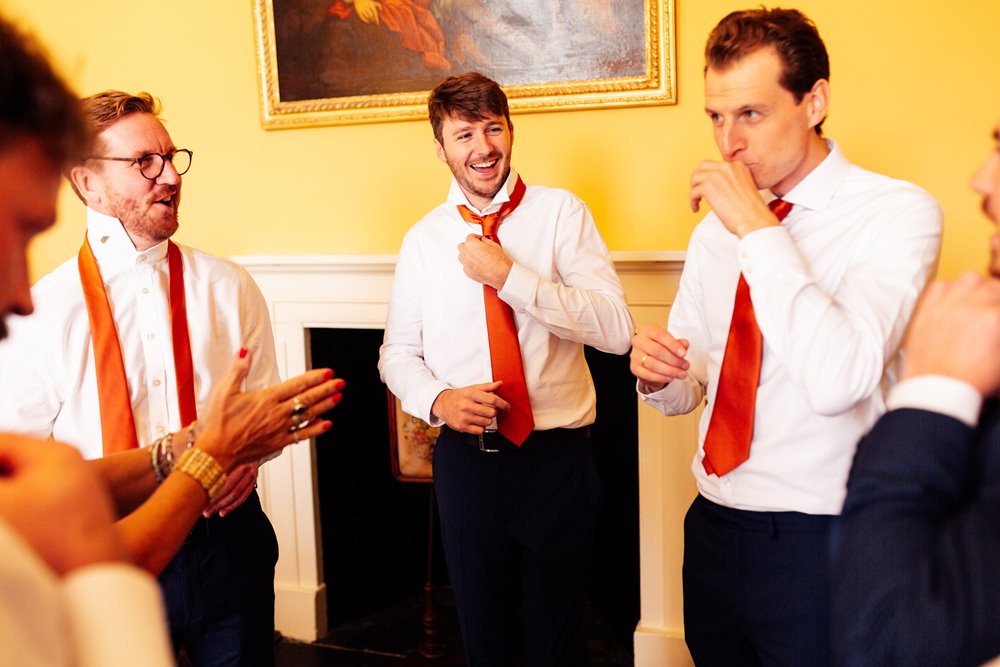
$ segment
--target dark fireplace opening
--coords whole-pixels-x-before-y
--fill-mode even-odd
[[[317,481],[322,538],[322,558],[330,630],[358,622],[381,611],[420,597],[426,579],[429,484],[397,481],[391,470],[388,405],[385,385],[379,379],[377,365],[383,330],[318,328],[309,330],[312,367],[330,367],[348,383],[342,403],[330,414],[333,427],[316,441]],[[599,524],[589,590],[589,611],[622,646],[631,651],[632,635],[639,618],[638,431],[634,378],[629,374],[627,357],[610,355],[588,348],[586,354],[598,394],[598,417],[592,431],[596,465],[605,487],[605,508]],[[434,527],[433,582],[446,589],[448,582],[438,530]]]
[[[312,329],[309,334],[313,368],[331,367],[347,384],[341,404],[329,415],[333,425],[327,433],[317,439],[317,481],[322,538],[323,576],[326,584],[328,621],[331,628],[350,623],[420,594],[426,575],[429,484],[399,482],[391,475],[387,389],[378,377],[377,362],[384,331],[359,329]],[[435,583],[448,581],[442,561],[435,570]],[[434,561],[441,560],[438,544]]]
[[[604,486],[605,504],[597,529],[589,593],[591,606],[631,651],[632,636],[640,617],[639,538],[638,449],[638,418],[635,379],[629,370],[629,357],[608,354],[589,347],[584,351],[594,381],[597,397],[597,418],[592,428],[593,448],[596,468]]]

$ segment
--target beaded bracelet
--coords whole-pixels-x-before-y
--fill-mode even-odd
[[[200,426],[198,420],[193,420],[188,426],[188,430],[184,445],[184,449],[191,449],[200,433]]]
[[[192,448],[185,450],[172,469],[187,474],[200,484],[207,494],[210,501],[214,499],[223,488],[227,478],[226,474],[216,460],[209,454],[200,449]]]
[[[173,454],[171,445],[173,436],[172,432],[156,440],[150,445],[151,461],[152,470],[157,483],[161,483],[171,471],[173,467]]]

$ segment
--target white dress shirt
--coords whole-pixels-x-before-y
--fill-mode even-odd
[[[82,567],[60,580],[4,519],[0,520],[0,665],[12,667],[171,667],[175,664],[167,635],[165,616],[159,586],[151,575],[131,565],[112,563]]]
[[[9,317],[10,338],[0,344],[0,430],[54,438],[77,447],[87,459],[102,456],[102,434],[90,326],[75,256],[39,281],[31,290],[36,312],[28,317]],[[140,446],[182,426],[178,407],[169,310],[169,275],[165,242],[139,253],[118,220],[88,209],[88,239],[98,262],[119,335]],[[278,382],[273,337],[267,308],[259,289],[242,266],[181,245],[187,314],[193,366],[196,405],[202,410],[212,387],[223,377],[241,346],[252,351],[252,366],[245,382],[245,390],[256,390]]]
[[[498,234],[502,248],[514,264],[498,296],[514,311],[530,401],[537,430],[579,427],[593,423],[597,409],[593,383],[584,356],[583,344],[618,355],[629,349],[634,324],[608,250],[585,203],[567,191],[528,184],[522,203],[500,225]],[[436,426],[443,423],[431,414],[432,403],[443,390],[493,381],[482,284],[466,276],[458,259],[458,246],[470,234],[481,235],[481,226],[463,221],[456,206],[463,204],[484,215],[494,212],[509,198],[518,177],[512,169],[505,186],[482,212],[471,206],[454,178],[446,202],[432,210],[406,234],[398,258],[379,366],[382,378],[401,401],[403,410]]]
[[[676,338],[690,340],[688,379],[673,381],[656,394],[641,394],[645,401],[667,415],[688,413],[708,397],[699,428],[699,448],[691,465],[700,493],[711,501],[736,509],[839,514],[856,443],[885,409],[884,395],[895,378],[899,344],[918,297],[935,268],[940,242],[941,210],[933,198],[918,187],[852,166],[832,141],[830,154],[783,198],[795,206],[782,225],[752,232],[741,239],[728,231],[714,213],[708,214],[693,232],[679,289],[669,317],[668,330]],[[732,313],[736,287],[741,269],[747,281],[764,344],[763,357],[749,460],[722,478],[705,473],[703,443],[711,416]]]

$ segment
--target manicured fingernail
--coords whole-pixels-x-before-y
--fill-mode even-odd
[[[324,432],[328,430],[329,430],[332,425],[332,421],[323,421],[322,424],[322,431]]]
[[[242,359],[246,357],[248,353],[249,352],[247,348],[243,347],[241,347],[239,351],[239,358]]]
[[[333,369],[326,369],[323,376],[325,380],[329,380],[329,379],[333,378],[334,374],[332,370]]]

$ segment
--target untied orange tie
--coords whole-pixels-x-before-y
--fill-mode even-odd
[[[86,239],[78,255],[78,265],[91,331],[95,362],[104,455],[139,447],[122,353],[115,323],[99,267],[88,240]],[[167,251],[173,351],[178,400],[182,427],[197,419],[190,340],[187,322],[182,259],[180,251],[172,241],[168,241]]]
[[[721,477],[739,466],[748,458],[754,428],[755,400],[760,377],[763,343],[761,334],[755,318],[748,285],[741,273],[737,287],[732,317],[712,414],[703,447],[705,455],[702,462],[706,473]],[[780,223],[788,214],[793,205],[779,198],[768,203]]]
[[[504,383],[496,393],[511,405],[510,409],[498,412],[497,423],[499,433],[519,447],[535,427],[525,378],[514,313],[509,305],[500,299],[495,288],[484,284],[483,287],[492,372],[494,381],[500,380]],[[526,188],[519,176],[509,201],[502,205],[498,211],[484,216],[479,216],[462,204],[458,206],[459,214],[468,222],[482,225],[484,236],[499,244],[497,231],[501,221],[518,206],[524,195]]]

